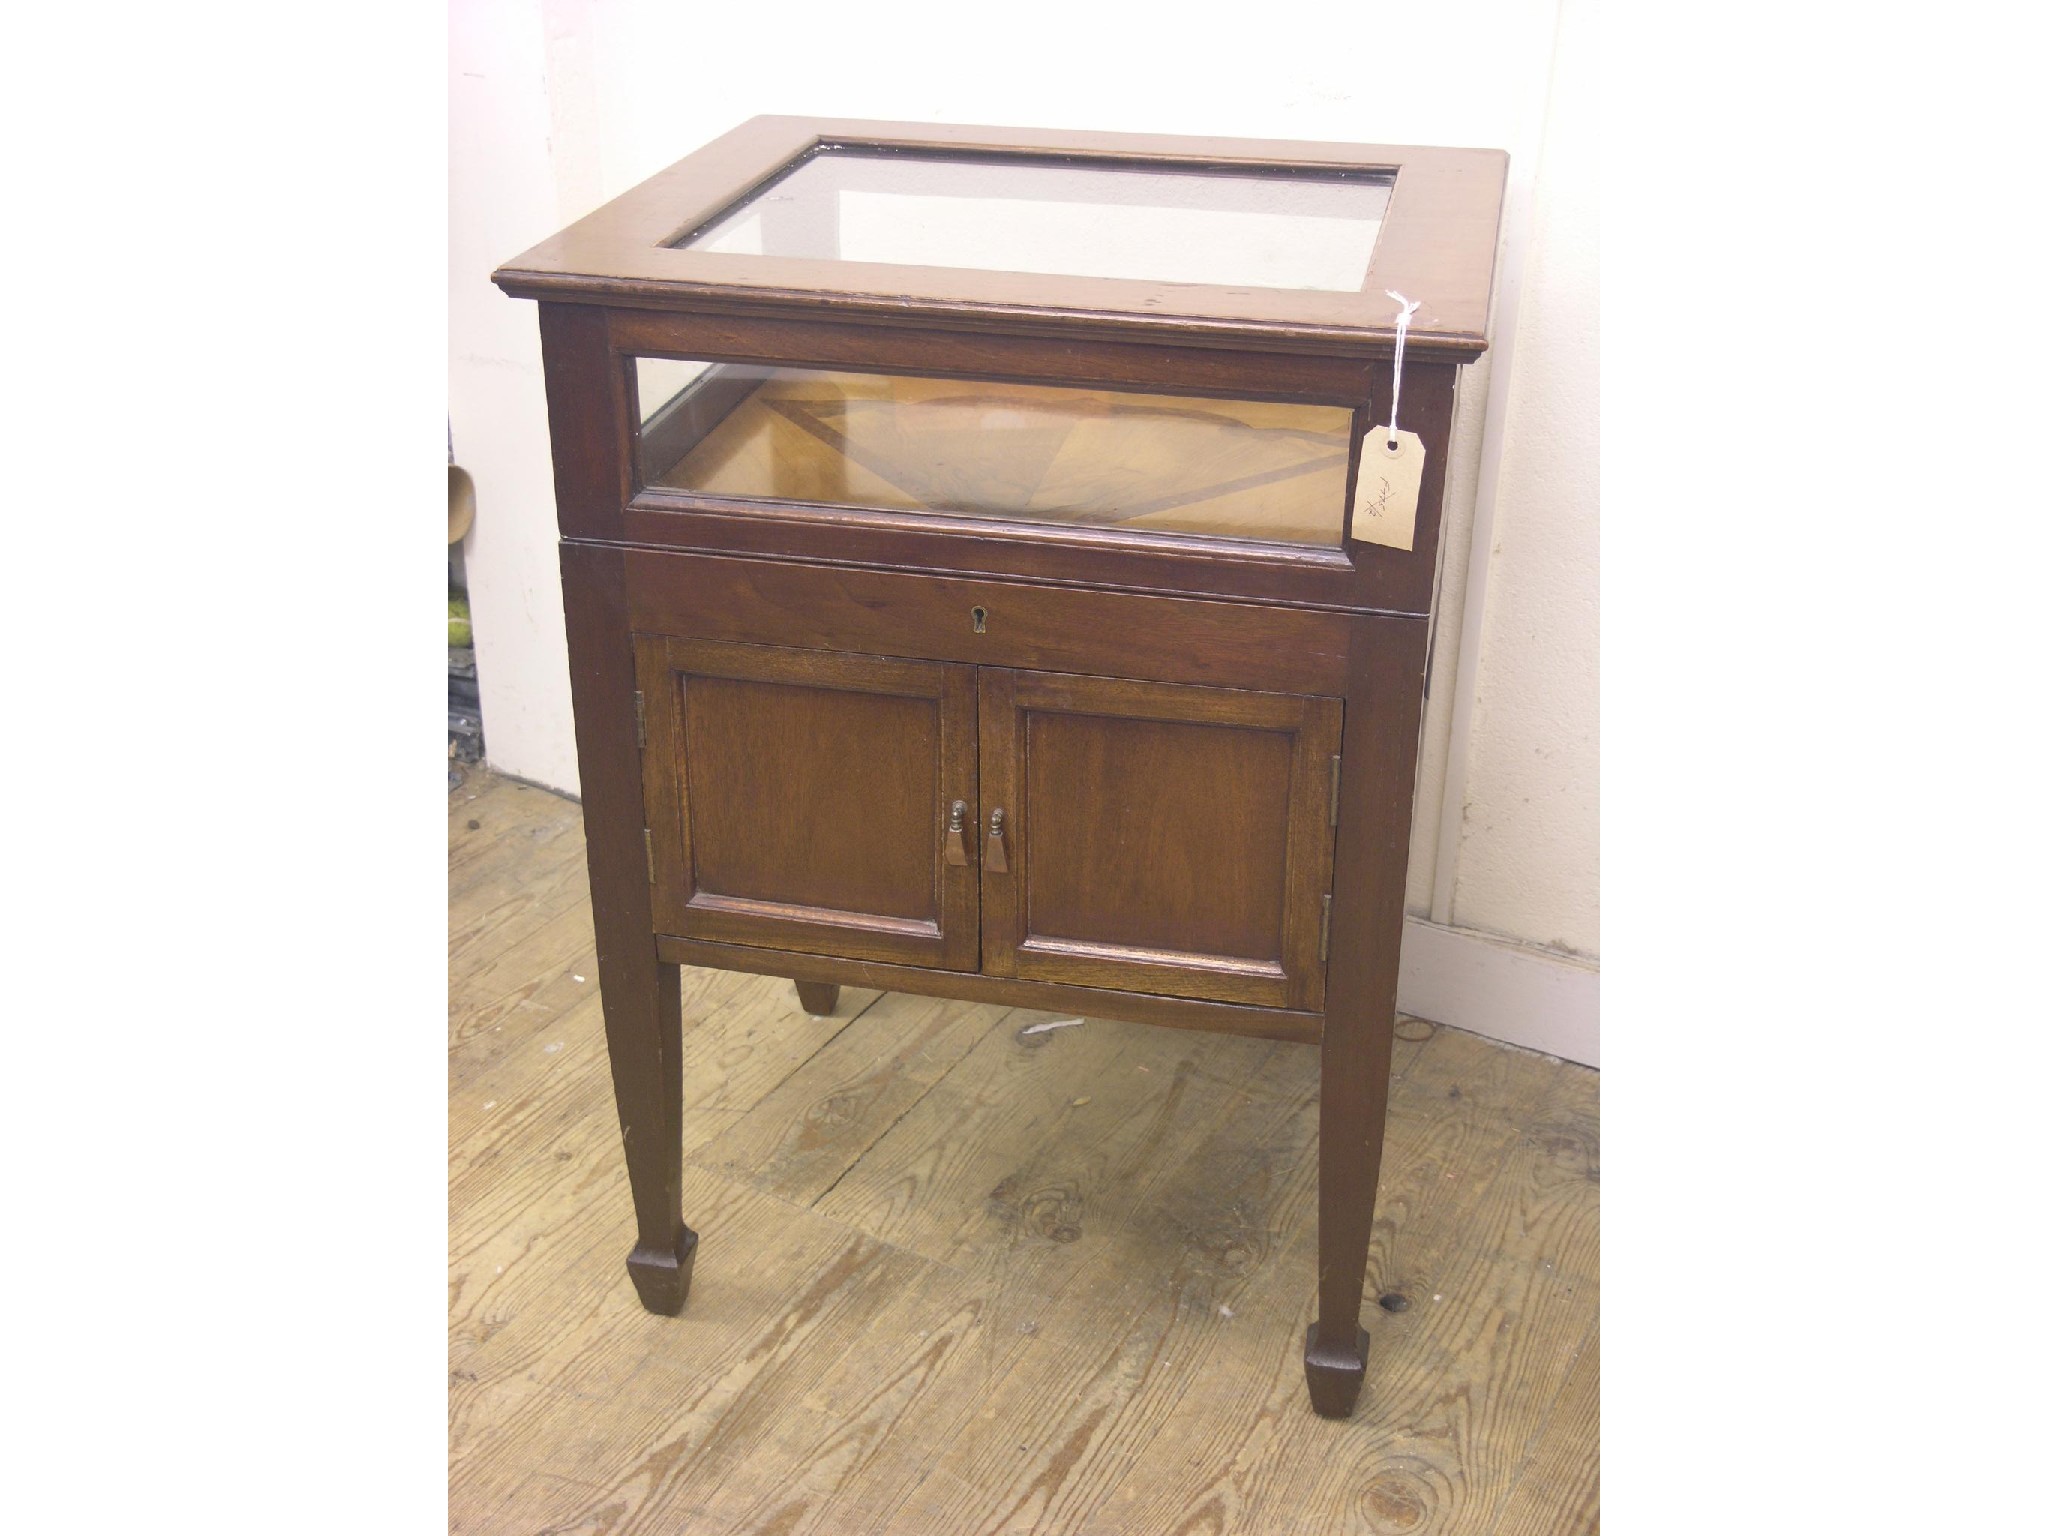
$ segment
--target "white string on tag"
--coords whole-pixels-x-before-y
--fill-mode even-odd
[[[1398,434],[1398,408],[1406,338],[1411,318],[1420,305],[1389,289],[1386,295],[1402,307],[1397,315],[1390,408],[1386,427],[1373,427],[1362,437],[1350,511],[1349,533],[1355,541],[1412,552],[1427,450],[1418,433],[1401,440]]]
[[[1411,316],[1419,307],[1419,301],[1407,301],[1403,295],[1387,289],[1386,295],[1403,306],[1396,320],[1396,339],[1393,363],[1392,390],[1388,429],[1388,445],[1391,450],[1398,445],[1398,408],[1405,341]]]

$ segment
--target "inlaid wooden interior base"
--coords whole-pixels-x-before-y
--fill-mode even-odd
[[[1312,1405],[1318,1415],[1333,1418],[1347,1418],[1352,1415],[1361,1392],[1370,1338],[1363,1329],[1356,1330],[1355,1342],[1349,1351],[1340,1345],[1323,1346],[1319,1340],[1320,1323],[1316,1323],[1307,1330],[1304,1352],[1305,1369]]]
[[[745,369],[708,376],[692,393],[750,390],[678,463],[644,465],[647,483],[713,495],[1167,531],[1335,547],[1342,542],[1352,413],[1343,407],[1123,393],[1103,390],[813,371]]]
[[[676,1247],[670,1250],[641,1246],[634,1249],[626,1260],[629,1272],[644,1309],[667,1317],[679,1314],[688,1296],[698,1242],[698,1234],[684,1225]]]

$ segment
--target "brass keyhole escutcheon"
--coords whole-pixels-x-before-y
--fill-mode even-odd
[[[986,632],[987,611],[983,606],[971,606],[970,613],[973,632],[978,634]]]

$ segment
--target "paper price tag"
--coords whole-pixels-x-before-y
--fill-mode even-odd
[[[1388,427],[1382,426],[1371,429],[1363,439],[1351,516],[1350,536],[1355,540],[1412,551],[1420,482],[1426,457],[1424,446],[1415,433],[1403,430],[1390,448]]]

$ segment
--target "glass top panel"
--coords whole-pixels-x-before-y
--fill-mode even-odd
[[[640,483],[727,498],[931,513],[1325,546],[1343,543],[1353,413],[1342,407],[1147,395],[1096,389],[950,380],[638,358]]]
[[[1187,169],[1141,160],[1094,160],[826,146],[812,152],[706,224],[669,243],[694,250],[872,263],[1300,290],[1357,291],[1362,287],[1393,184],[1383,172]]]

